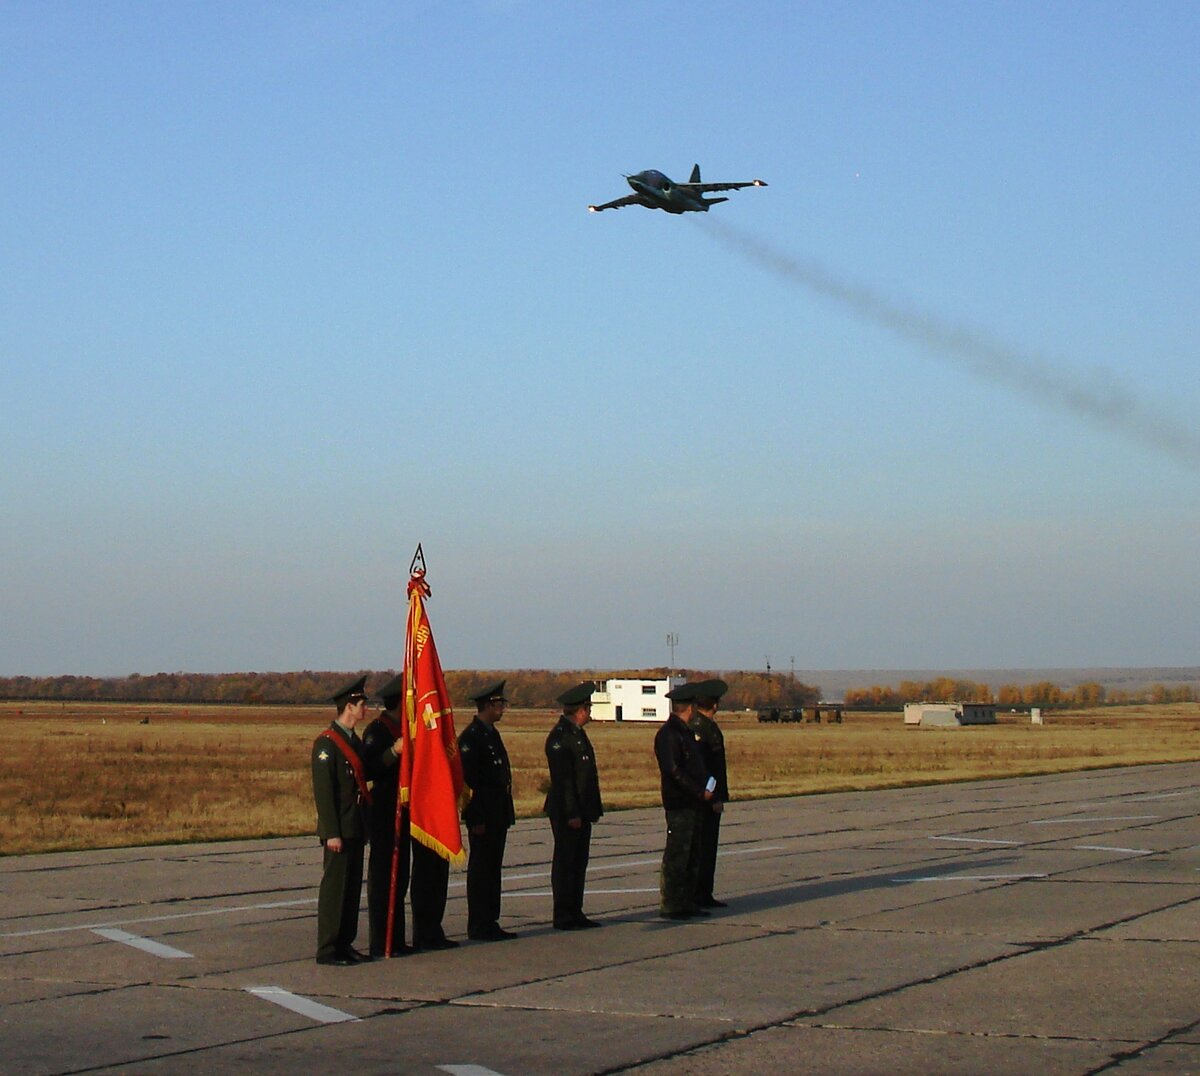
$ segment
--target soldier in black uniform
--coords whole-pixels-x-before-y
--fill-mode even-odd
[[[545,747],[550,773],[550,788],[543,809],[550,819],[554,840],[554,852],[552,865],[553,925],[557,929],[574,931],[603,925],[585,916],[582,909],[592,825],[603,813],[594,751],[583,727],[590,719],[593,683],[585,682],[558,697],[564,713],[548,736]]]
[[[496,724],[503,717],[507,701],[504,695],[504,680],[470,697],[477,707],[476,717],[457,739],[465,784],[471,789],[471,798],[461,813],[469,835],[470,849],[467,877],[468,938],[481,941],[510,940],[518,935],[499,926],[502,866],[508,829],[515,823],[510,762]]]
[[[700,812],[700,845],[699,868],[695,900],[696,905],[701,908],[726,908],[726,903],[714,897],[714,883],[719,833],[724,804],[729,800],[726,760],[723,734],[715,719],[720,700],[728,690],[726,682],[719,679],[711,679],[692,684],[695,696],[692,717],[688,724],[695,734],[708,774],[716,780],[712,800]]]
[[[323,871],[318,900],[318,933],[316,959],[318,964],[349,965],[371,960],[351,947],[357,933],[363,870],[363,855],[367,829],[366,813],[371,799],[361,755],[361,741],[353,730],[366,714],[365,675],[338,692],[331,701],[337,704],[337,719],[315,739],[312,751],[312,782],[318,818],[317,832],[324,849]]]
[[[661,775],[661,795],[667,823],[667,836],[662,863],[660,916],[670,919],[685,919],[711,914],[695,905],[695,894],[699,869],[700,811],[707,808],[714,794],[695,735],[687,724],[693,713],[694,686],[684,683],[666,694],[672,702],[672,714],[656,733],[654,748]]]
[[[403,956],[413,951],[405,942],[405,901],[409,884],[411,856],[407,809],[402,807],[397,831],[397,803],[402,745],[400,706],[403,693],[403,677],[399,674],[378,690],[377,696],[385,709],[367,727],[363,735],[363,761],[368,776],[373,782],[367,884],[370,952],[373,957],[387,956],[387,933],[393,857],[396,861],[396,886],[391,908],[393,923],[391,957]]]
[[[412,857],[411,896],[413,927],[413,949],[440,950],[457,948],[460,943],[446,936],[442,925],[447,901],[449,872],[449,862],[441,856],[418,841],[411,841]]]

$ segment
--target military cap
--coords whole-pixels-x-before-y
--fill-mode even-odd
[[[589,703],[595,689],[592,681],[584,681],[560,695],[556,700],[565,708],[572,708]]]
[[[355,696],[360,696],[365,699],[366,697],[365,687],[366,675],[363,675],[334,694],[329,701],[340,705],[351,700]]]
[[[692,683],[683,683],[668,691],[665,696],[666,698],[676,702],[693,702],[697,696],[696,689],[696,685]]]
[[[723,679],[709,679],[691,684],[694,690],[694,698],[698,700],[710,700],[715,701],[720,699],[728,692],[728,685]]]
[[[388,709],[392,709],[398,704],[404,693],[404,679],[402,673],[395,676],[376,691],[375,695]]]
[[[485,689],[469,696],[470,701],[481,704],[494,700],[503,701],[507,701],[504,695],[504,689],[506,684],[506,680],[502,680],[497,683],[488,687]]]

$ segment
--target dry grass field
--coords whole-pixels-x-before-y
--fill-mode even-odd
[[[309,773],[310,742],[333,715],[329,707],[278,708],[49,703],[0,703],[0,854],[312,833],[314,822]],[[719,714],[726,738],[731,788],[736,799],[1024,775],[1120,765],[1200,759],[1200,703],[1049,713],[1045,726],[1031,726],[1024,715],[1004,717],[998,725],[950,729],[906,729],[899,714],[848,714],[843,725],[759,725],[752,714]],[[656,805],[658,777],[651,750],[655,725],[591,723],[588,730],[598,757],[605,804],[609,808]],[[510,712],[501,726],[513,765],[518,815],[537,815],[545,788],[544,738],[557,716],[547,711]],[[460,731],[471,718],[466,710],[456,716]]]

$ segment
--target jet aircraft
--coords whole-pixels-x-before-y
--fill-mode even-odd
[[[766,183],[759,179],[744,182],[702,183],[700,179],[700,166],[695,164],[689,182],[676,184],[663,173],[652,169],[624,177],[635,193],[600,205],[589,205],[588,210],[592,213],[636,204],[652,209],[660,209],[673,214],[689,212],[707,212],[710,206],[727,201],[726,197],[704,198],[705,193],[738,189],[751,186],[766,187]]]

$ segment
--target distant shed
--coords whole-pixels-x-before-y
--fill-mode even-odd
[[[968,725],[996,724],[996,705],[987,703],[937,703],[921,702],[905,704],[904,717],[905,724],[926,727],[956,727]]]
[[[667,692],[686,682],[686,678],[673,676],[653,678],[610,678],[599,684],[592,696],[592,719],[598,721],[628,721],[665,722],[670,715],[670,701],[666,697]]]

